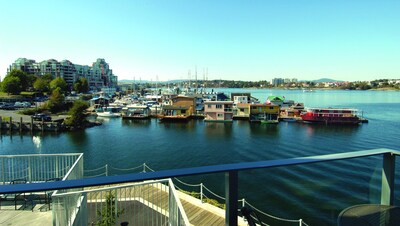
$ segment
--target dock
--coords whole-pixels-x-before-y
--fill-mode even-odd
[[[56,120],[48,122],[42,121],[35,121],[31,118],[30,121],[24,121],[23,117],[21,117],[16,121],[11,117],[10,116],[8,120],[3,120],[3,119],[0,115],[0,132],[3,131],[21,131],[19,132],[28,131],[32,131],[30,132],[37,131],[52,131],[56,132],[62,130],[63,128],[62,124],[62,120]]]

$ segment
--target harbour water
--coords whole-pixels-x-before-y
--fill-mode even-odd
[[[200,120],[193,120],[186,123],[161,123],[156,120],[137,122],[118,119],[104,119],[104,125],[77,132],[24,134],[3,132],[0,136],[0,154],[57,153],[84,153],[84,164],[86,169],[95,169],[106,164],[120,168],[131,168],[144,163],[157,170],[220,164],[300,157],[381,148],[388,148],[400,150],[400,92],[386,91],[368,91],[318,90],[314,92],[304,92],[298,90],[230,89],[217,89],[213,91],[236,92],[249,92],[263,103],[269,95],[280,95],[298,102],[303,102],[306,107],[348,107],[362,110],[369,123],[354,126],[322,125],[282,122],[277,125],[268,125],[250,124],[246,121],[235,121],[231,123],[206,123]],[[284,218],[297,219],[301,218],[310,225],[334,225],[338,214],[342,209],[355,204],[379,202],[379,187],[381,158],[369,156],[369,158],[327,163],[243,172],[239,174],[239,197],[244,198],[258,208],[268,213]],[[215,192],[223,196],[223,175],[214,175],[181,179],[193,183],[203,183]],[[395,204],[400,205],[400,192],[395,193]],[[396,173],[400,176],[399,163],[396,163]],[[399,189],[399,179],[395,184]]]

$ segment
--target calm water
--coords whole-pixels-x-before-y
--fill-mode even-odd
[[[253,96],[265,101],[268,95],[282,95],[289,99],[304,103],[307,107],[349,107],[361,109],[370,123],[356,126],[331,126],[296,123],[281,123],[277,125],[252,125],[244,121],[236,121],[231,124],[213,123],[205,123],[199,120],[193,120],[186,124],[177,123],[160,123],[155,120],[144,122],[123,121],[119,119],[104,120],[103,126],[88,129],[84,131],[55,134],[35,134],[35,140],[29,133],[24,135],[3,133],[0,137],[0,154],[51,153],[84,152],[85,169],[93,169],[106,165],[121,168],[130,168],[145,163],[157,170],[241,162],[299,157],[380,148],[388,148],[400,150],[400,92],[380,91],[319,91],[312,93],[304,93],[300,90],[258,90],[224,89],[225,92],[251,92]],[[296,219],[301,218],[311,225],[335,225],[338,213],[345,207],[361,203],[378,203],[381,158],[372,157],[364,159],[291,167],[243,172],[239,174],[240,183],[239,192],[240,198],[244,198],[261,210],[281,217]],[[223,175],[216,175],[181,179],[195,183],[203,183],[217,193],[223,195]],[[400,197],[396,193],[396,203],[400,205]]]

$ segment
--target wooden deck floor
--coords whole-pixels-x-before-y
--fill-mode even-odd
[[[121,214],[121,221],[133,222],[133,225],[138,225],[134,222],[140,222],[140,225],[166,225],[169,212],[168,211],[168,187],[159,183],[152,184],[137,186],[119,189],[117,193],[113,193],[118,197],[119,208],[124,210],[123,217]],[[206,203],[203,203],[198,199],[178,191],[178,195],[191,225],[197,226],[198,225],[225,225],[225,210],[219,208]],[[100,202],[104,202],[105,192],[89,192],[87,197],[88,197],[89,218],[89,222],[93,221],[96,216],[89,213],[93,212],[95,213],[94,209],[98,209],[101,207],[95,207],[102,204]],[[240,217],[238,225],[247,225]],[[147,218],[150,222],[143,221]]]

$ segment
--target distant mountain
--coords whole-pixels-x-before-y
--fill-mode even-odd
[[[134,83],[138,84],[145,83],[154,83],[158,82],[159,84],[168,83],[178,83],[187,81],[189,80],[182,79],[178,79],[180,80],[175,80],[161,81],[157,81],[141,80],[119,80],[118,83],[124,84],[128,83],[130,84]]]
[[[131,84],[134,83],[138,84],[143,83],[148,83],[153,81],[143,80],[118,80],[118,83],[125,84],[123,83],[127,83]]]
[[[342,81],[336,80],[328,78],[320,78],[322,79],[314,80],[313,81],[314,83],[329,82],[344,82]]]

